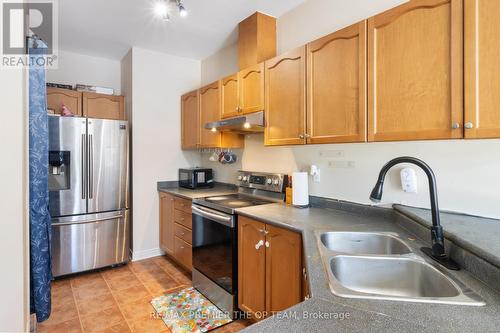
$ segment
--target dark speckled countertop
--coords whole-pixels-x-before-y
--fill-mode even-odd
[[[236,193],[237,189],[235,185],[220,183],[215,183],[214,188],[198,189],[190,189],[178,187],[178,181],[166,181],[164,182],[157,182],[157,190],[161,192],[169,193],[187,199],[193,199],[206,197],[211,196],[223,195],[227,194]]]
[[[446,235],[448,252],[467,269],[456,272],[449,271],[453,278],[470,288],[486,302],[485,306],[470,306],[346,298],[333,295],[329,288],[326,272],[321,261],[316,233],[323,231],[364,231],[395,232],[407,242],[415,253],[424,257],[419,248],[429,243],[430,214],[428,210],[396,205],[391,209],[337,202],[336,204],[304,209],[299,209],[281,204],[270,204],[237,209],[239,214],[302,233],[311,298],[245,329],[247,333],[258,332],[497,332],[500,325],[500,221],[456,214],[441,213],[441,219]],[[189,199],[233,193],[237,192],[237,187],[226,184],[216,184],[214,188],[194,190],[179,188],[176,182],[158,182],[158,190]]]
[[[307,268],[312,298],[265,320],[246,328],[243,332],[408,332],[497,332],[500,325],[500,295],[492,286],[481,281],[465,270],[450,273],[454,278],[473,290],[485,301],[486,306],[470,306],[346,298],[335,296],[330,291],[326,274],[320,256],[316,234],[319,231],[364,231],[395,232],[407,242],[415,253],[424,257],[420,250],[421,246],[429,244],[426,237],[419,238],[415,233],[409,231],[416,222],[394,209],[373,208],[359,205],[359,209],[346,209],[318,208],[298,209],[281,204],[269,204],[238,209],[239,214],[302,233]]]

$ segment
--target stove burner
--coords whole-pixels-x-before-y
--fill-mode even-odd
[[[216,196],[212,197],[206,198],[206,200],[211,201],[218,201],[227,200],[228,198],[228,196]]]
[[[245,195],[237,194],[232,194],[228,195],[209,197],[203,199],[204,201],[213,203],[215,205],[223,207],[231,208],[240,208],[264,204],[271,203],[272,201],[267,200]]]

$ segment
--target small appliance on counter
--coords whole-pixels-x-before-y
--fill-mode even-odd
[[[213,187],[214,183],[213,174],[213,170],[208,168],[190,168],[186,169],[179,169],[178,173],[179,179],[179,186],[184,188],[193,189],[204,188],[208,188]]]

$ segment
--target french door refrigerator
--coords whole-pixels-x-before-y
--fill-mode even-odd
[[[128,261],[129,241],[128,182],[129,178],[128,167],[128,125],[127,121],[97,119],[74,117],[49,116],[49,209],[52,219],[52,270],[54,277],[122,263]]]

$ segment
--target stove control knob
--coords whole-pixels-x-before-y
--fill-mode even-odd
[[[247,176],[244,176],[243,178],[243,182],[246,182],[247,180]]]
[[[276,178],[276,180],[275,178],[273,184],[276,186],[280,185],[279,184],[279,179]]]
[[[244,178],[240,175],[237,177],[238,181],[240,181]]]
[[[266,182],[268,184],[266,185],[271,185],[272,183],[272,179],[270,178],[268,178]]]

